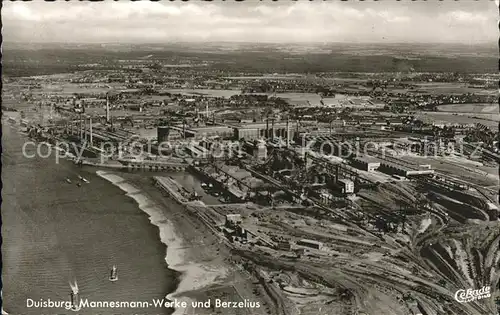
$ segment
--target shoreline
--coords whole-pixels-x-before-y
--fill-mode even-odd
[[[77,168],[68,159],[61,159],[60,164],[56,163],[51,159],[31,159],[23,158],[20,148],[26,137],[12,129],[4,133],[5,166],[11,170],[8,177],[2,178],[10,183],[10,189],[4,191],[11,196],[3,202],[10,207],[5,214],[4,221],[14,223],[18,220],[26,220],[8,233],[11,241],[7,244],[5,262],[11,269],[6,275],[4,286],[9,285],[8,304],[2,311],[11,314],[35,314],[36,310],[27,308],[22,295],[36,298],[44,296],[67,298],[68,280],[77,279],[83,295],[91,299],[98,297],[113,300],[129,300],[138,296],[163,298],[167,292],[174,290],[178,281],[178,273],[165,268],[165,264],[162,260],[165,256],[165,247],[157,242],[157,233],[147,220],[137,208],[137,204],[128,199],[115,185],[109,185],[109,181],[98,181],[94,170],[84,170]],[[30,280],[33,259],[26,257],[21,259],[23,252],[32,247],[34,238],[41,243],[39,259],[48,258],[37,263],[40,277],[49,281]],[[120,267],[124,282],[120,281],[119,286],[111,290],[98,274],[108,274],[108,266],[120,261]],[[38,210],[30,212],[20,212],[17,207],[16,198],[20,205],[28,208],[36,203]],[[82,184],[80,188],[76,188],[77,174],[90,180],[90,185]],[[38,195],[19,198],[15,189],[21,196],[34,190],[40,189]],[[138,227],[128,232],[126,226],[133,222]],[[19,286],[19,282],[31,282],[30,287]],[[134,310],[126,309],[121,314],[131,314]],[[73,183],[69,185],[63,180],[70,177]],[[11,268],[15,264],[19,264],[24,269]],[[161,313],[170,314],[174,309],[165,310]],[[65,220],[69,218],[78,218],[73,222]],[[142,250],[143,256],[133,256]],[[20,233],[27,238],[16,238]],[[89,246],[82,245],[88,238]],[[24,213],[23,218],[18,217],[17,213]],[[144,269],[146,274],[136,274]],[[37,312],[50,313],[48,309]],[[82,314],[91,314],[82,310]],[[94,245],[96,239],[100,243]],[[32,232],[34,226],[37,231]]]
[[[96,174],[124,191],[126,196],[132,198],[136,202],[139,209],[149,216],[150,223],[158,227],[160,242],[166,246],[165,260],[168,269],[175,271],[180,274],[176,277],[175,290],[166,294],[165,298],[172,301],[175,300],[187,302],[188,307],[174,309],[173,315],[177,315],[186,314],[191,308],[191,303],[194,299],[185,295],[215,284],[218,279],[224,278],[227,273],[226,269],[219,266],[212,266],[204,258],[204,253],[197,248],[200,244],[184,236],[176,226],[178,224],[182,224],[175,213],[167,213],[166,205],[160,204],[146,192],[138,188],[128,180],[110,171],[97,170]],[[173,206],[183,208],[181,211],[191,211],[186,208],[187,204],[179,203],[172,197],[163,197],[169,199],[164,201],[170,201]]]

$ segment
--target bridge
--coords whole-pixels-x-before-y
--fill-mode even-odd
[[[169,162],[149,160],[125,159],[118,159],[118,162],[129,168],[134,169],[144,169],[154,171],[184,171],[188,167],[188,163],[183,163]]]

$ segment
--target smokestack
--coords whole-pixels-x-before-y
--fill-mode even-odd
[[[268,138],[269,138],[269,117],[267,117],[266,122],[266,130],[265,137]]]
[[[87,141],[88,135],[86,122],[86,118],[83,118],[83,123],[84,129],[83,127],[84,137],[85,141]]]
[[[109,95],[110,94],[106,93],[106,123],[109,123],[110,119],[110,115],[109,100]]]
[[[206,103],[206,116],[208,122],[209,116],[208,103],[207,105]]]
[[[79,129],[80,136],[80,140],[83,140],[83,126],[82,115],[80,114],[79,128],[80,130]]]
[[[93,141],[92,126],[92,119],[90,116],[89,121],[90,137],[90,146],[93,146]]]
[[[286,125],[286,146],[289,147],[290,143],[290,132],[289,123],[289,119],[287,116]]]
[[[272,119],[272,134],[271,139],[274,140],[275,136],[275,121],[276,120]]]

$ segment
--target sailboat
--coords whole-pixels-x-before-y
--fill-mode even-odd
[[[79,296],[78,293],[79,292],[72,291],[71,293],[70,291],[71,310],[74,311],[78,311],[81,309]]]
[[[69,284],[71,288],[70,297],[70,303],[71,305],[69,309],[70,309],[73,311],[79,311],[81,308],[80,302],[78,284],[77,286],[76,279],[74,283],[72,283],[70,282]]]
[[[113,269],[112,267],[110,274],[109,281],[114,282],[118,280],[117,271],[117,269],[115,265],[113,265]]]

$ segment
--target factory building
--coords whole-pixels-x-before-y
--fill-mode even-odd
[[[248,241],[252,241],[253,235],[248,231],[240,226],[237,226],[233,229],[225,227],[221,227],[224,234],[230,241],[231,242],[240,242],[245,245]]]
[[[341,189],[344,194],[350,194],[354,193],[354,182],[348,179],[339,179],[337,182],[337,184]]]
[[[158,143],[161,143],[167,141],[170,132],[170,128],[166,126],[158,126],[157,129],[157,137]]]
[[[258,128],[235,128],[234,131],[234,139],[238,140],[242,139],[249,140],[256,140],[262,138],[260,131]]]
[[[334,201],[335,200],[333,195],[329,192],[325,189],[319,191],[319,197],[321,202],[325,204],[328,204]]]
[[[242,219],[240,214],[227,214],[225,218],[225,226],[229,227],[233,227],[242,223]]]
[[[89,107],[104,107],[106,102],[106,100],[105,99],[89,98],[84,98],[79,101],[82,102]]]
[[[378,169],[379,170],[390,175],[397,175],[407,177],[415,176],[420,175],[427,175],[434,174],[434,170],[432,169],[430,165],[419,165],[418,169],[412,168],[403,165],[392,163],[387,161],[383,161]]]
[[[284,251],[290,251],[291,249],[291,245],[289,241],[278,241],[276,245],[276,249]]]
[[[182,134],[177,130],[171,128],[167,126],[158,126],[157,129],[157,139],[158,143],[161,143],[170,141],[174,140],[178,140],[182,138]]]
[[[293,131],[296,127],[296,122],[265,122],[267,123],[262,123],[244,124],[236,126],[233,126],[234,134],[234,139],[238,140],[242,139],[249,140],[262,139],[260,138],[273,139],[277,138],[286,139],[293,139]]]
[[[323,244],[322,242],[311,240],[306,239],[302,239],[298,241],[295,243],[299,246],[307,247],[319,250],[322,250],[324,245]]]
[[[382,109],[387,105],[380,101],[374,101],[363,98],[351,98],[346,99],[336,98],[327,98],[323,99],[321,103],[326,107],[330,107],[353,108],[360,110],[365,109],[375,110],[376,109]]]
[[[357,157],[352,160],[352,165],[357,168],[365,171],[372,172],[376,170],[380,167],[381,163],[378,159],[370,157],[364,156],[360,157]]]
[[[142,112],[144,109],[143,105],[137,104],[126,104],[122,107],[126,110]]]
[[[196,127],[191,129],[196,132],[195,139],[199,139],[207,137],[215,137],[217,136],[223,138],[229,138],[233,136],[233,128],[226,126],[212,126],[208,127]]]
[[[255,140],[253,141],[246,141],[243,146],[244,151],[248,154],[252,156],[256,159],[260,159],[261,160],[267,158],[267,150],[266,143],[262,140]]]

